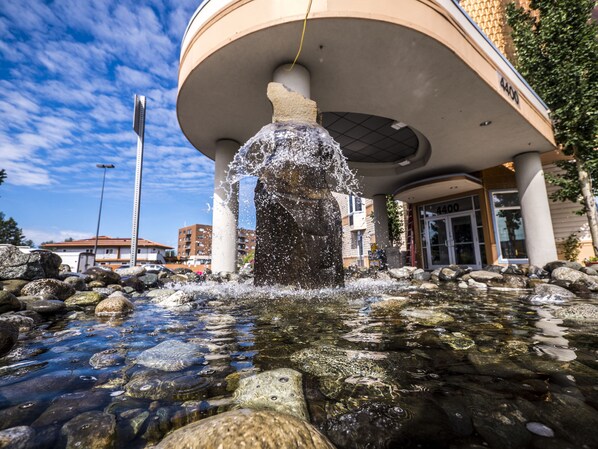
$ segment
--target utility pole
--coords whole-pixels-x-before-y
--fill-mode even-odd
[[[94,255],[94,262],[97,261],[96,256],[98,244],[99,233],[101,217],[102,208],[106,174],[106,169],[111,169],[116,167],[112,164],[96,164],[96,168],[101,168],[104,170],[103,175],[103,179],[101,193],[100,204],[99,209],[97,226],[93,253]]]
[[[137,251],[139,220],[139,216],[141,193],[142,170],[143,160],[144,138],[144,134],[146,107],[146,96],[135,95],[134,103],[134,117],[133,128],[138,137],[137,148],[136,173],[135,182],[133,213],[130,264],[131,268],[135,266],[137,262]]]

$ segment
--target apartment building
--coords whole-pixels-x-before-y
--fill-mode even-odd
[[[179,257],[198,264],[207,264],[211,263],[212,247],[212,225],[195,224],[178,229],[177,248]],[[237,234],[237,251],[238,257],[242,257],[255,250],[256,240],[255,231],[243,228],[239,228]]]

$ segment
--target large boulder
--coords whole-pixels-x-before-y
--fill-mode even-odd
[[[554,281],[559,281],[573,284],[577,284],[576,283],[585,285],[589,290],[594,291],[598,291],[598,278],[586,274],[574,269],[563,266],[557,268],[552,271],[551,276]]]
[[[16,246],[10,245],[0,247],[0,280],[20,279],[31,280],[46,278],[57,278],[59,274],[59,268],[62,261],[60,257],[49,251],[37,250],[28,254],[22,253]]]
[[[101,282],[105,285],[116,284],[120,284],[121,278],[119,274],[115,272],[110,269],[109,269],[96,266],[88,268],[85,274],[89,275],[92,281],[97,281]]]
[[[187,425],[167,436],[155,449],[176,449],[180,448],[193,449],[218,448],[273,449],[288,449],[293,448],[314,449],[334,449],[334,447],[313,425],[287,414],[270,411],[257,411],[246,409],[242,409],[221,414]]]
[[[55,297],[60,300],[64,300],[76,293],[75,289],[70,285],[62,281],[55,279],[40,279],[31,282],[24,286],[21,291],[22,295],[29,296],[51,297]]]
[[[549,271],[547,272],[551,273],[558,268],[563,267],[570,268],[570,269],[579,271],[583,266],[580,263],[576,262],[565,261],[557,260],[558,261],[553,261],[548,263],[544,266],[544,270]]]

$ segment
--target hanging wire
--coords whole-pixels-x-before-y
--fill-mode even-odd
[[[308,8],[303,22],[303,27],[300,42],[299,48],[296,56],[288,71],[291,71],[294,67],[301,53],[303,45],[305,34],[308,16],[310,12],[312,4],[312,0],[309,0]]]

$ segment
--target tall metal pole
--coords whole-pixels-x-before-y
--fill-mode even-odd
[[[130,263],[131,267],[135,266],[137,262],[137,249],[139,221],[139,214],[141,194],[142,169],[143,161],[144,137],[146,102],[146,96],[135,95],[134,121],[133,128],[138,136],[135,187],[132,226],[131,251]]]
[[[98,242],[100,225],[102,208],[106,174],[106,169],[116,167],[112,164],[96,164],[96,167],[104,169],[102,186],[98,217],[97,227],[96,231],[94,248],[93,253],[95,258],[97,251]]]

